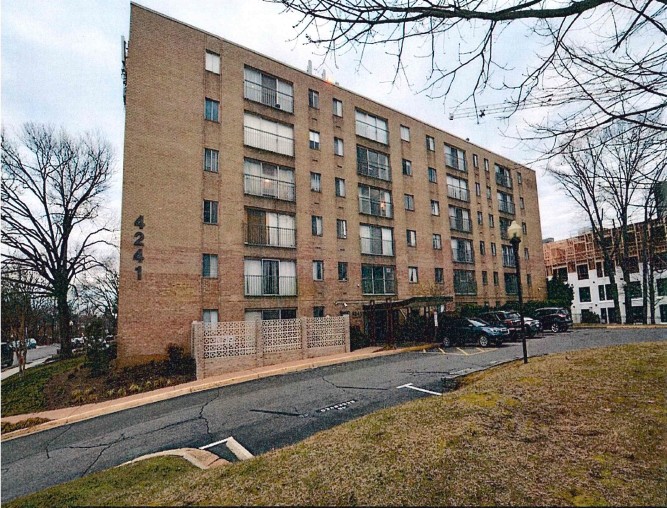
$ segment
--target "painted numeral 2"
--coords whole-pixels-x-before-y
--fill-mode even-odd
[[[145,236],[143,232],[137,231],[134,235],[134,240],[133,245],[139,248],[135,252],[133,258],[137,263],[142,263],[144,259],[143,253],[143,249]],[[140,214],[134,222],[134,225],[140,229],[143,229],[145,225],[144,216]],[[140,265],[135,267],[135,270],[137,274],[137,280],[142,280],[142,266]]]

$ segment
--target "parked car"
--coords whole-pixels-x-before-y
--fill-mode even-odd
[[[553,332],[565,331],[572,326],[573,322],[569,313],[565,308],[551,307],[546,308],[541,308],[536,310],[533,317],[540,320],[544,329],[550,330]]]
[[[13,364],[14,360],[14,351],[10,344],[5,342],[1,342],[1,363],[2,367],[9,367]]]
[[[459,318],[445,320],[443,324],[443,338],[442,342],[444,347],[449,347],[453,345],[462,345],[468,343],[475,343],[482,347],[486,347],[492,344],[499,346],[509,335],[509,330],[503,326],[494,326],[480,319]]]
[[[27,349],[34,349],[37,347],[37,343],[36,339],[32,338],[28,338],[26,342]]]
[[[79,348],[84,346],[85,342],[85,338],[83,337],[73,337],[71,340],[72,347],[75,348]]]
[[[539,320],[524,316],[524,327],[527,337],[534,337],[542,332],[542,325]]]
[[[518,338],[521,327],[520,315],[514,311],[490,311],[477,316],[482,320],[494,326],[505,326],[509,331],[510,338]]]

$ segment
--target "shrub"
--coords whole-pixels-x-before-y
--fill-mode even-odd
[[[350,331],[350,350],[352,351],[366,347],[370,346],[370,339],[367,334],[364,333],[359,326],[351,326]]]
[[[399,341],[406,342],[418,342],[426,339],[430,340],[433,336],[433,326],[426,315],[424,316],[410,313],[403,323],[398,326],[396,336]]]
[[[167,352],[168,358],[166,366],[167,368],[167,374],[178,375],[194,375],[196,368],[194,359],[190,356],[184,354],[184,350],[182,347],[175,344],[169,344],[167,347]]]
[[[104,323],[101,318],[95,318],[87,325],[85,330],[87,338],[86,349],[86,366],[90,368],[91,377],[99,377],[108,373],[110,368],[111,356],[108,346],[105,341],[105,334]]]
[[[581,318],[581,322],[584,323],[600,323],[600,316],[597,314],[586,309],[585,309],[583,310],[582,311]]]

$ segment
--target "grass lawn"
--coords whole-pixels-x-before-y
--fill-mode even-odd
[[[652,505],[667,505],[667,426],[665,373],[667,369],[667,343],[646,343],[533,358],[527,366],[517,362],[467,377],[459,390],[440,397],[428,397],[397,407],[389,408],[317,434],[299,444],[223,468],[201,471],[179,459],[161,458],[92,475],[6,504],[10,506],[132,505],[189,504],[220,505],[337,505]]]

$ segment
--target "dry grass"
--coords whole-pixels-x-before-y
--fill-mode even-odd
[[[14,423],[6,422],[1,422],[1,431],[3,434],[26,428],[32,427],[50,421],[49,419],[38,417],[28,418]]]
[[[137,489],[134,476],[106,491],[95,490],[95,497],[77,496],[73,504],[80,504],[333,505],[665,505],[667,452],[665,398],[667,363],[667,343],[649,343],[533,358],[528,365],[516,363],[468,377],[459,390],[441,397],[428,397],[403,406],[387,409],[316,435],[299,444],[221,469],[184,472],[176,478],[154,478],[150,489]],[[67,486],[61,486],[23,500],[27,506],[57,506],[58,489],[67,494]],[[98,474],[72,483],[78,492],[86,492],[82,482],[100,480]]]

